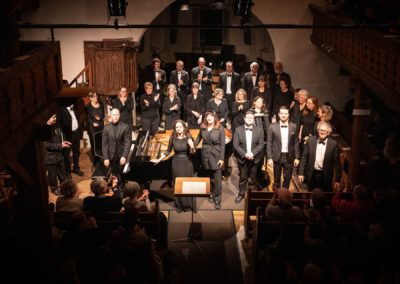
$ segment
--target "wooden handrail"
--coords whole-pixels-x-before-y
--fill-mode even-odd
[[[93,88],[92,72],[92,68],[91,63],[90,61],[77,76],[73,79],[69,85],[70,87],[74,84],[76,84],[76,87],[78,87],[78,80],[81,76],[82,81],[80,82],[87,82],[88,84],[87,88]],[[87,77],[89,78],[86,78]]]

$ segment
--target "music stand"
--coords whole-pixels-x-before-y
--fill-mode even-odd
[[[175,180],[175,185],[174,194],[177,196],[186,196],[192,198],[192,205],[194,197],[204,197],[210,195],[210,178],[188,177],[177,177]],[[191,222],[188,237],[182,239],[172,240],[172,242],[180,242],[189,241],[193,243],[197,248],[201,254],[205,254],[204,253],[198,244],[196,238],[202,231],[194,232],[194,214],[192,208],[191,217]]]

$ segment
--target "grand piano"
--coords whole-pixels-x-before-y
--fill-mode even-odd
[[[126,180],[132,180],[148,187],[152,180],[167,180],[171,179],[172,173],[171,169],[172,161],[171,157],[174,155],[173,151],[158,164],[156,165],[150,161],[153,159],[159,158],[167,149],[172,130],[167,130],[156,134],[152,137],[147,133],[140,132],[137,138],[133,143],[130,150],[127,161],[128,161],[123,170]],[[232,147],[231,145],[232,135],[230,130],[225,129],[225,140],[226,148],[225,155],[229,157],[232,152]],[[194,169],[196,173],[201,167],[200,150],[197,149],[194,160]],[[194,141],[199,133],[199,129],[189,129]],[[197,148],[201,148],[202,143],[200,143]]]

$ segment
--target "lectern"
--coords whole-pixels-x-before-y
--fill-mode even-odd
[[[177,177],[175,180],[175,185],[174,194],[177,196],[186,196],[192,198],[192,205],[193,203],[193,197],[205,197],[210,195],[210,178],[188,177]],[[191,223],[188,237],[183,239],[172,240],[172,242],[178,242],[189,241],[193,243],[202,254],[204,253],[198,244],[196,238],[202,231],[194,232],[194,214],[192,209],[191,216]]]

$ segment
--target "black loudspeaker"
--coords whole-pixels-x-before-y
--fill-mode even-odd
[[[126,4],[125,0],[108,0],[108,11],[110,16],[121,16],[125,17],[126,15],[126,8],[127,2]]]
[[[222,45],[221,50],[221,59],[225,64],[228,61],[233,61],[234,47],[233,45]]]
[[[222,38],[223,36],[222,29],[200,29],[200,46],[217,46],[222,45]],[[200,25],[206,25],[221,26],[223,21],[223,17],[222,10],[201,10],[200,13]]]
[[[243,30],[244,42],[247,45],[251,45],[252,40],[251,37],[251,29],[247,29],[247,28]]]

